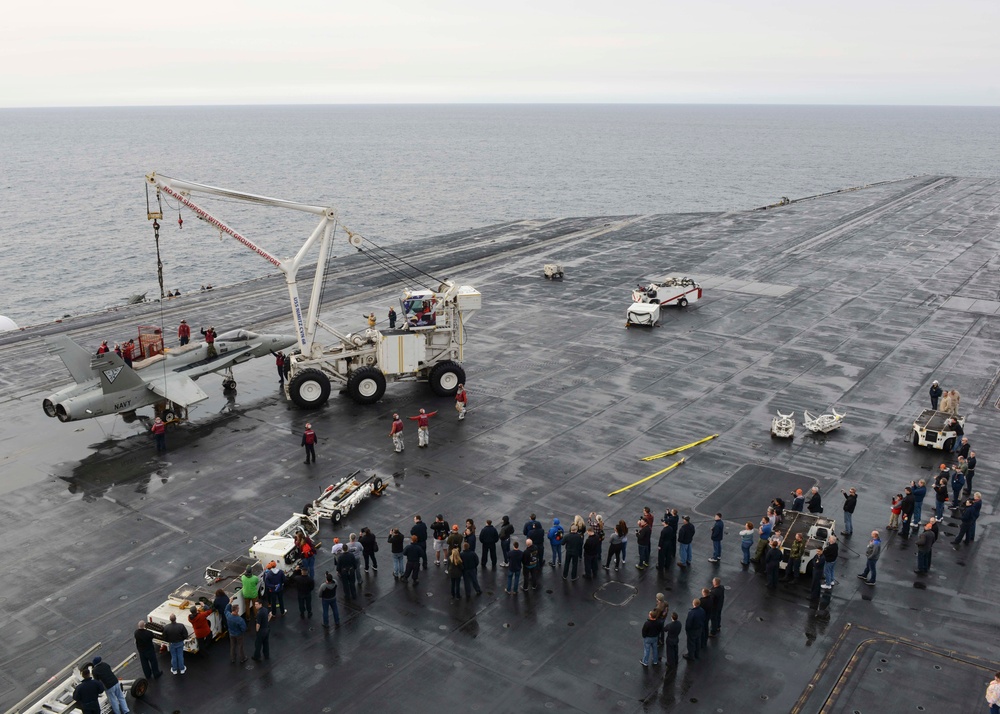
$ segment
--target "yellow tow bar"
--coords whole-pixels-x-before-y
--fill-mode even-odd
[[[686,450],[717,438],[720,434],[714,434],[694,442],[663,452],[647,457],[641,458],[642,461],[651,461],[676,454]]]
[[[621,493],[670,471],[675,468],[685,463],[685,458],[682,457],[682,459],[661,470],[646,477],[627,486],[612,492],[608,494],[608,498],[620,493]]]

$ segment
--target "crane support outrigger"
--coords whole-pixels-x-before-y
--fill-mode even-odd
[[[285,395],[302,408],[318,408],[328,400],[333,382],[341,385],[358,403],[373,403],[381,399],[388,381],[427,381],[435,393],[441,396],[454,394],[459,384],[466,380],[461,364],[465,339],[464,324],[481,306],[481,294],[473,288],[445,280],[434,290],[405,290],[400,302],[402,310],[402,328],[382,331],[371,327],[359,333],[342,333],[319,319],[320,301],[326,266],[338,220],[336,209],[246,193],[175,179],[152,172],[146,176],[147,185],[177,201],[224,234],[228,235],[272,264],[284,275],[299,344],[298,353],[291,356],[291,369]],[[190,197],[195,194],[218,197],[251,204],[299,211],[319,216],[319,223],[293,257],[282,260],[241,234],[197,204]],[[297,274],[307,255],[319,243],[314,279],[305,314],[298,290]],[[343,227],[350,245],[360,249],[364,239]],[[319,327],[337,339],[335,343],[324,345],[317,340]],[[148,211],[149,220],[155,219],[157,214]]]

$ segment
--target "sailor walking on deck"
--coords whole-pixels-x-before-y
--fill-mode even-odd
[[[191,332],[190,327],[183,318],[180,322],[178,329],[178,336],[180,347],[188,344],[190,340],[190,336]]]
[[[404,426],[403,422],[397,413],[394,413],[390,433],[389,435],[392,439],[394,447],[396,453],[400,453],[404,450],[403,431]]]
[[[426,413],[425,409],[421,408],[418,415],[408,417],[408,419],[416,421],[418,426],[418,446],[422,448],[429,446],[429,418],[434,416],[439,412],[435,411],[430,413]]]
[[[458,419],[463,421],[466,415],[468,400],[468,396],[463,384],[459,384],[455,396],[455,407],[458,414]]]
[[[310,423],[306,423],[302,438],[301,445],[306,449],[306,457],[305,464],[310,464],[310,458],[312,463],[316,462],[315,446],[317,439],[315,432],[313,431]]]

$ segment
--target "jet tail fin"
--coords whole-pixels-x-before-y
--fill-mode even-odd
[[[108,352],[90,360],[91,371],[99,371],[101,386],[104,394],[109,394],[141,386],[146,386],[146,382],[114,352]]]
[[[57,355],[61,359],[75,381],[80,384],[93,380],[96,376],[91,366],[91,362],[93,355],[65,334],[51,335],[44,338],[49,353]]]

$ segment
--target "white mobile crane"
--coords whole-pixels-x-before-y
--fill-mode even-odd
[[[275,266],[285,277],[298,339],[298,353],[291,356],[291,369],[286,388],[286,396],[302,408],[319,408],[328,400],[333,382],[342,387],[359,403],[375,403],[383,396],[387,381],[426,381],[438,396],[453,395],[466,376],[462,367],[465,322],[481,307],[481,294],[473,288],[444,280],[435,290],[406,290],[400,299],[402,329],[378,330],[371,326],[359,333],[342,333],[319,319],[321,293],[332,239],[338,223],[334,208],[309,205],[178,180],[151,172],[146,176],[147,190],[156,189],[156,211],[148,204],[147,213],[150,220],[162,219],[161,194],[169,196],[223,233],[230,236]],[[282,261],[191,201],[192,194],[212,196],[258,205],[289,209],[313,214],[320,217],[319,223],[294,257]],[[299,297],[296,275],[306,256],[318,242],[319,247],[312,289],[306,308]],[[343,227],[350,245],[360,249],[365,239]],[[326,346],[317,342],[317,328],[321,328],[337,339]]]

